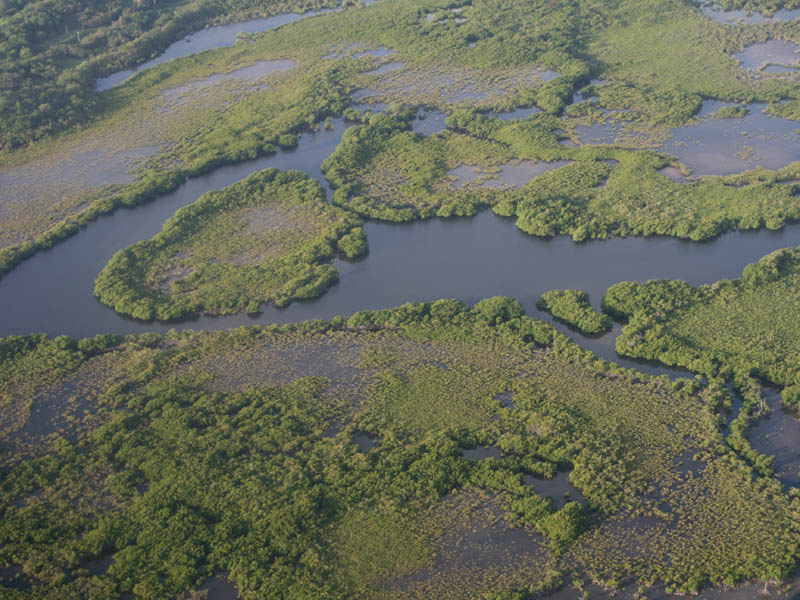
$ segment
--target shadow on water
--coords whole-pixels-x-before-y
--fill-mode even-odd
[[[502,458],[502,450],[497,446],[479,446],[469,449],[465,448],[461,450],[463,458],[470,460],[482,461],[490,458],[497,459]]]
[[[211,600],[239,600],[240,597],[236,585],[227,579],[227,575],[220,575],[207,578],[197,590],[195,598]]]
[[[368,434],[362,432],[354,433],[353,440],[354,444],[358,447],[360,451],[366,453],[378,446],[378,440],[372,436]]]

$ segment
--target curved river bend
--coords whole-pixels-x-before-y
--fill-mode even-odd
[[[546,319],[603,358],[651,373],[685,374],[681,371],[619,358],[613,350],[619,324],[610,332],[597,338],[583,337],[535,308],[535,301],[545,290],[574,287],[588,292],[596,308],[607,287],[620,281],[677,278],[696,284],[740,276],[743,266],[778,248],[800,244],[800,223],[782,231],[732,232],[710,242],[697,243],[667,238],[631,238],[575,244],[569,237],[546,239],[531,237],[517,230],[512,221],[486,212],[473,218],[439,219],[406,224],[366,223],[371,254],[359,262],[336,261],[342,281],[317,300],[294,303],[283,310],[267,307],[260,316],[200,317],[179,322],[141,322],[119,316],[93,298],[94,279],[116,251],[157,234],[166,219],[207,191],[221,189],[263,168],[300,169],[321,182],[330,196],[330,190],[319,167],[340,141],[347,124],[337,118],[331,130],[303,134],[298,149],[218,169],[207,175],[187,180],[178,190],[149,204],[104,216],[55,248],[32,257],[0,280],[0,336],[36,332],[84,337],[107,332],[123,334],[174,329],[221,329],[258,323],[278,323],[351,314],[359,310],[384,308],[410,301],[428,301],[452,296],[469,303],[498,294],[519,298],[529,314]],[[281,15],[202,30],[170,45],[162,54],[132,69],[98,80],[98,90],[114,87],[135,73],[183,56],[234,44],[240,33],[264,32],[285,24],[341,8]],[[414,121],[414,130],[427,136],[444,127],[444,114],[434,110],[427,120]],[[778,143],[790,160],[797,149],[796,138]],[[533,107],[498,116],[503,119],[522,118],[539,109]],[[712,138],[704,152],[714,154],[726,145]],[[750,118],[771,126],[779,121],[758,113]],[[685,128],[690,135],[702,135],[702,123]],[[681,158],[680,147],[667,149]],[[707,103],[703,109],[715,108],[717,103]]]
[[[103,333],[136,333],[174,329],[222,329],[259,323],[279,323],[352,314],[359,310],[391,307],[410,301],[429,301],[451,296],[471,304],[487,296],[506,295],[520,299],[528,314],[553,321],[534,307],[542,292],[562,287],[586,290],[597,307],[607,287],[625,279],[641,281],[653,278],[678,278],[696,284],[740,276],[743,267],[777,248],[800,245],[800,223],[778,231],[732,232],[710,242],[699,243],[668,238],[630,238],[576,243],[566,236],[549,239],[532,237],[517,229],[512,219],[499,218],[488,210],[472,218],[436,219],[404,224],[366,223],[370,254],[357,262],[335,261],[342,280],[317,300],[291,303],[285,310],[267,306],[259,316],[200,317],[178,322],[143,322],[122,317],[93,298],[94,279],[115,252],[159,232],[165,220],[206,191],[220,189],[263,168],[301,169],[327,186],[318,165],[333,151],[348,125],[336,119],[331,130],[303,134],[297,149],[222,168],[204,176],[187,180],[178,190],[151,203],[104,216],[54,248],[30,258],[0,280],[0,336],[38,332],[85,337]],[[582,337],[556,322],[557,327],[603,358],[644,371],[662,373],[670,370],[618,358],[612,347],[619,327],[599,338]]]

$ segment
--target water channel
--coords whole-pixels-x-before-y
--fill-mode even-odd
[[[201,317],[178,322],[142,322],[120,316],[92,297],[95,277],[116,251],[156,234],[177,209],[196,200],[204,192],[223,188],[263,168],[299,169],[321,182],[331,194],[319,166],[338,144],[348,124],[337,118],[330,129],[302,134],[298,148],[218,169],[204,176],[188,179],[179,189],[151,203],[100,217],[73,237],[29,259],[0,280],[0,310],[5,317],[0,324],[0,336],[38,332],[85,337],[107,332],[124,334],[177,329],[220,329],[260,323],[279,323],[352,314],[358,310],[386,308],[410,301],[430,301],[450,296],[471,303],[492,295],[508,295],[518,299],[530,314],[553,321],[535,308],[535,302],[545,290],[573,287],[587,292],[597,308],[607,287],[623,280],[643,281],[653,278],[680,278],[694,285],[739,276],[743,267],[777,248],[800,245],[800,225],[791,225],[780,231],[731,232],[711,241],[699,243],[665,237],[617,239],[576,244],[569,237],[537,238],[518,231],[512,219],[500,218],[488,211],[471,218],[438,219],[402,224],[370,222],[365,225],[370,245],[370,255],[356,262],[336,261],[341,281],[317,300],[294,303],[282,310],[267,306],[259,316]],[[574,336],[582,346],[609,360],[654,373],[677,372],[616,357],[613,347],[619,324],[606,335],[594,338],[579,336],[557,322],[556,327]]]
[[[617,322],[609,333],[598,337],[583,337],[535,309],[535,302],[545,290],[574,287],[588,292],[596,308],[607,287],[623,280],[643,281],[652,278],[681,278],[694,285],[739,276],[744,266],[779,248],[800,245],[800,223],[778,231],[731,232],[711,241],[698,243],[663,237],[618,239],[575,244],[569,237],[536,238],[519,231],[512,220],[495,216],[489,210],[471,218],[438,219],[402,224],[369,222],[365,225],[370,245],[369,257],[355,262],[336,260],[342,281],[317,300],[294,303],[282,310],[267,306],[259,316],[202,317],[178,322],[143,322],[122,317],[96,300],[92,294],[95,277],[115,252],[159,232],[165,220],[209,190],[218,190],[264,168],[299,169],[321,182],[330,196],[330,189],[319,166],[336,148],[348,124],[335,118],[330,129],[302,134],[298,148],[217,169],[209,174],[187,180],[178,190],[148,204],[103,216],[54,249],[40,253],[0,279],[0,336],[38,332],[85,337],[108,332],[124,334],[175,329],[221,329],[261,323],[287,322],[352,314],[358,310],[383,308],[411,301],[429,301],[452,296],[471,304],[487,296],[506,295],[518,298],[530,315],[545,319],[603,358],[647,372],[683,375],[683,371],[617,358],[613,345],[621,326]],[[98,81],[99,91],[118,85],[136,72],[182,56],[235,43],[238,33],[265,31],[324,11],[285,15],[204,30],[171,45],[164,53],[132,70],[120,72]],[[788,425],[775,426],[780,410],[774,392],[769,398],[773,413],[753,426],[752,435],[768,440],[759,448],[777,455],[779,478],[788,485],[800,485],[796,467],[796,453],[791,450],[799,428],[793,417]],[[567,475],[562,473],[550,483],[530,478],[525,482],[544,489],[562,505],[567,491],[580,501],[579,491],[570,489]],[[444,113],[429,111],[427,118],[414,122],[414,130],[431,135],[443,127]],[[211,580],[206,587],[218,597],[236,597],[236,589],[222,577]],[[525,117],[539,110],[531,107],[500,118]],[[355,441],[367,451],[375,442],[364,435]],[[555,594],[559,599],[576,597],[568,587]],[[763,125],[768,118],[758,109],[751,118]],[[484,458],[477,449],[464,451],[465,458]],[[747,597],[754,589],[742,587],[743,593],[723,597]],[[690,148],[695,139],[682,139],[679,134],[675,139]],[[720,105],[705,105],[702,118]],[[621,591],[623,598],[633,594],[632,588]],[[706,120],[709,128],[723,126]],[[800,156],[794,143],[793,159]]]

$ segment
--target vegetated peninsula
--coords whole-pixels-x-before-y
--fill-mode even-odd
[[[604,311],[628,320],[616,342],[616,350],[621,355],[660,361],[670,365],[679,365],[710,376],[741,373],[762,378],[776,385],[789,386],[800,384],[800,333],[798,329],[798,291],[800,287],[800,249],[786,248],[772,253],[744,269],[742,278],[694,287],[682,281],[655,280],[644,283],[623,282],[609,288],[603,300]]]
[[[618,354],[682,366],[704,375],[709,380],[709,390],[723,393],[728,380],[741,397],[741,408],[729,425],[728,443],[762,475],[771,476],[774,470],[775,457],[758,452],[745,435],[754,422],[769,411],[761,387],[762,382],[781,387],[782,402],[792,410],[785,415],[791,420],[798,418],[794,411],[800,401],[800,349],[797,342],[798,294],[800,287],[800,250],[792,248],[776,251],[744,269],[742,278],[693,287],[682,281],[655,280],[644,283],[624,282],[611,287],[603,299],[604,311],[629,320],[615,342]]]
[[[321,185],[301,172],[266,169],[220,191],[207,193],[194,203],[179,210],[154,238],[136,244],[117,253],[99,275],[95,287],[95,296],[121,313],[141,319],[171,319],[202,312],[220,314],[248,311],[257,312],[261,303],[270,302],[282,307],[293,299],[317,297],[338,279],[338,272],[329,262],[337,254],[353,259],[367,252],[366,238],[358,219],[342,210],[328,205]]]
[[[537,308],[549,312],[555,317],[569,324],[585,334],[589,335],[602,333],[611,328],[612,322],[609,316],[595,310],[590,304],[588,295],[580,290],[552,290],[544,293],[536,303]]]
[[[753,476],[750,466],[731,449],[718,428],[717,408],[698,381],[646,376],[602,361],[541,321],[524,316],[520,304],[507,298],[490,298],[470,307],[453,300],[359,313],[348,318],[217,332],[175,332],[124,337],[105,335],[79,341],[41,336],[11,337],[0,341],[3,409],[17,417],[4,436],[0,558],[15,587],[39,597],[175,597],[205,587],[210,579],[231,581],[242,598],[507,598],[525,598],[562,586],[566,575],[580,591],[592,581],[613,587],[632,579],[647,587],[665,581],[668,591],[685,592],[752,579],[774,581],[791,572],[797,559],[797,511],[777,480]],[[41,406],[59,406],[52,421],[42,421]],[[476,444],[495,457],[481,459]]]

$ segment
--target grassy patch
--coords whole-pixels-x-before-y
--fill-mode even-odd
[[[179,332],[75,341],[34,337],[4,339],[2,386],[16,385],[19,398],[35,396],[41,389],[70,380],[92,409],[72,437],[56,438],[36,456],[4,457],[0,559],[37,584],[36,595],[118,596],[127,592],[142,598],[174,596],[197,588],[207,576],[224,571],[244,596],[406,598],[425,593],[467,599],[490,593],[523,593],[552,589],[569,572],[610,584],[632,578],[644,583],[665,581],[676,590],[693,591],[703,584],[784,577],[798,558],[790,539],[798,527],[790,499],[771,477],[752,478],[748,465],[724,444],[706,391],[695,381],[649,377],[602,361],[543,323],[525,317],[516,301],[493,297],[471,308],[452,300],[360,313],[348,318],[218,332]],[[586,499],[557,509],[523,475],[552,476],[557,465],[574,465],[569,478]],[[96,370],[76,379],[69,374],[101,357],[117,376],[104,381]],[[50,371],[51,378],[21,389],[13,373],[27,363],[26,372]],[[498,445],[501,457],[477,460],[462,456],[462,447]],[[513,391],[513,406],[502,406],[496,395]],[[371,447],[359,448],[355,434],[371,436]],[[110,559],[110,567],[94,571],[97,559]]]
[[[229,313],[246,310],[256,312],[263,301],[283,305],[295,298],[313,297],[325,291],[337,278],[337,271],[327,262],[338,253],[353,257],[366,253],[366,242],[358,221],[339,210],[328,206],[321,185],[299,172],[283,172],[268,168],[220,192],[206,194],[193,204],[180,210],[154,239],[139,243],[116,254],[98,277],[94,291],[100,300],[125,314],[144,319],[168,319],[199,312]]]

